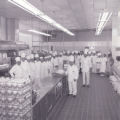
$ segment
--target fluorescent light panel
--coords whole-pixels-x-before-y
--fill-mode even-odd
[[[45,36],[52,36],[52,35],[42,32],[35,30],[31,29],[33,30],[27,30],[30,32],[38,34]]]
[[[104,12],[100,21],[106,21],[107,18],[109,14],[109,12]]]
[[[59,29],[72,36],[76,35],[70,31],[69,30],[65,28],[61,25],[46,15],[41,11],[34,6],[26,0],[7,0],[10,2],[15,5],[28,12],[31,14],[35,15],[35,16],[44,21]]]
[[[97,25],[96,30],[96,35],[100,35],[105,26],[112,15],[112,12],[108,13],[110,12],[106,12],[102,13],[104,14],[100,13]]]

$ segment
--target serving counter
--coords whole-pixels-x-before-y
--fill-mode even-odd
[[[39,96],[38,96],[35,104],[33,104],[33,120],[48,120],[48,117],[54,107],[55,107],[56,103],[57,103],[62,99],[64,99],[67,94],[68,87],[66,86],[68,86],[67,83],[66,76],[60,75],[56,75],[58,76],[54,76],[48,77],[46,78],[41,81],[41,86],[39,94]]]
[[[116,64],[115,64],[112,69],[113,71],[114,76],[117,78],[118,78],[119,81],[120,79],[119,80],[120,77],[120,65]]]

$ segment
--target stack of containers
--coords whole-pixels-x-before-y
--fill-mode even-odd
[[[31,92],[32,94],[32,89],[30,80],[18,79],[2,78],[0,78],[0,120],[32,120],[32,96]]]

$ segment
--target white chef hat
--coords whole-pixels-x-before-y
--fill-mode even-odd
[[[99,53],[96,55],[101,56],[101,53]]]
[[[21,61],[20,57],[16,57],[15,60],[16,62],[20,62]]]
[[[93,51],[93,53],[96,53],[96,51]]]
[[[26,56],[25,52],[24,54],[23,52],[21,55],[21,58],[25,58]]]
[[[27,59],[27,60],[31,60],[29,59],[31,58],[28,54]]]
[[[31,59],[34,59],[34,55],[32,53],[30,56]]]
[[[74,51],[72,51],[72,54],[74,54]]]
[[[43,59],[43,57],[40,57],[40,59]]]
[[[70,51],[67,51],[67,54],[70,54]]]
[[[88,51],[88,54],[91,54],[91,51]]]
[[[37,54],[35,54],[35,58],[39,58],[39,55]]]
[[[78,51],[75,51],[76,54],[78,54]]]
[[[70,56],[69,59],[70,62],[74,62],[74,57],[72,56]]]
[[[90,49],[86,48],[84,50],[84,54],[88,54],[89,50]]]

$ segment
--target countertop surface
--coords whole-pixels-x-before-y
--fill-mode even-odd
[[[32,106],[34,107],[37,103],[38,104],[39,101],[51,90],[52,90],[53,87],[57,85],[56,84],[65,76],[63,75],[59,75],[55,76],[52,76],[44,78],[41,82],[41,84],[38,96],[37,97],[36,103]]]
[[[117,65],[117,64],[113,66],[113,70],[120,78],[120,65]]]

